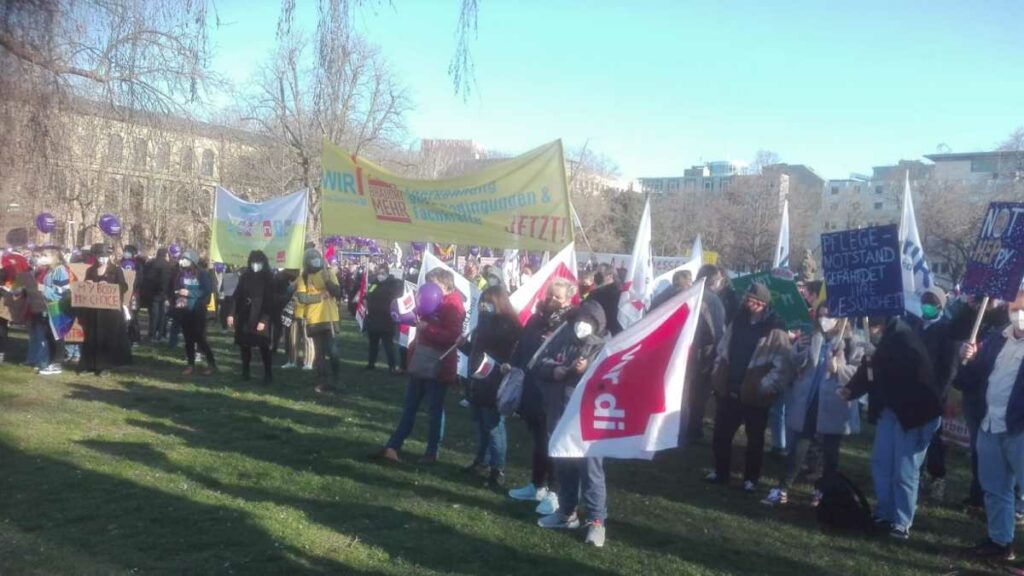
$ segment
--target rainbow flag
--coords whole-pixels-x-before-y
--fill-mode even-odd
[[[69,298],[56,301],[47,301],[47,312],[49,319],[49,323],[55,340],[63,340],[71,329],[74,323],[74,317],[69,313],[70,305]]]

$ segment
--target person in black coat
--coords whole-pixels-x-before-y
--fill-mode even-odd
[[[150,341],[159,342],[167,335],[167,310],[168,290],[171,274],[171,265],[167,258],[167,248],[159,248],[154,258],[146,262],[142,269],[142,284],[140,296],[141,300],[140,306],[148,309],[149,314],[148,337]]]
[[[125,317],[123,310],[79,308],[74,310],[84,331],[84,338],[78,372],[89,371],[99,376],[116,367],[131,363],[132,358]],[[114,284],[119,287],[119,295],[123,299],[129,288],[122,270],[110,260],[111,252],[106,244],[94,244],[90,251],[96,261],[86,270],[85,281],[90,282]]]
[[[389,275],[389,270],[386,264],[382,264],[377,269],[373,283],[367,287],[366,302],[367,312],[365,327],[369,342],[369,355],[366,370],[375,370],[380,346],[383,345],[389,368],[390,373],[397,374],[397,363],[394,345],[394,340],[396,324],[391,315],[391,305],[397,298],[401,297],[404,291],[404,284],[402,280]]]
[[[618,321],[618,307],[622,291],[617,280],[617,275],[613,267],[607,264],[601,264],[599,270],[595,275],[595,283],[598,287],[588,296],[588,301],[595,301],[601,306],[607,322],[607,330],[613,336],[622,331],[622,327]]]
[[[246,381],[250,380],[250,368],[253,347],[259,347],[264,369],[264,384],[272,383],[272,356],[270,348],[270,332],[275,305],[274,279],[267,257],[262,251],[256,250],[249,253],[247,268],[241,271],[234,297],[231,301],[226,320],[229,327],[233,327],[235,332],[235,343],[239,346],[242,366],[242,379]]]
[[[869,393],[869,419],[877,424],[871,462],[872,474],[877,499],[876,520],[895,539],[906,540],[915,515],[921,467],[929,444],[940,425],[945,389],[935,376],[929,353],[920,336],[902,318],[871,318],[869,328],[876,350],[861,365],[845,388],[837,390],[844,399],[850,400]]]

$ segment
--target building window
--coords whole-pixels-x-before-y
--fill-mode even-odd
[[[710,181],[706,181],[704,184],[704,189],[707,190],[711,190],[712,184]]]
[[[877,185],[875,188],[875,193],[878,194],[882,194],[883,192],[883,188],[881,185]]]
[[[170,161],[170,144],[165,142],[158,145],[155,160],[155,169],[158,171],[165,171],[168,169]]]
[[[184,146],[181,150],[180,171],[185,174],[191,174],[194,169],[194,152],[192,148],[188,146]]]
[[[132,154],[132,164],[134,168],[141,169],[145,169],[147,165],[148,149],[148,141],[143,138],[135,138],[133,143]]]
[[[875,210],[879,210],[883,209],[883,205],[885,205],[881,202],[875,202],[874,204],[874,208]]]
[[[213,177],[214,173],[214,151],[207,149],[202,152],[201,169],[201,175],[207,177]]]
[[[975,158],[971,160],[971,172],[977,173],[990,172],[997,172],[997,163],[995,158],[987,157],[980,158]]]
[[[837,186],[832,186],[831,189],[831,194],[834,195],[838,195],[839,193],[839,187]]]
[[[108,141],[107,159],[109,164],[114,165],[121,165],[123,158],[123,140],[121,136],[117,134],[111,134]]]

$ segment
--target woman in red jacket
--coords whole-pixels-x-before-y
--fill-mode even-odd
[[[397,428],[384,448],[373,456],[395,462],[399,461],[398,452],[413,428],[417,411],[424,398],[427,398],[430,421],[426,454],[419,461],[423,464],[434,464],[444,431],[444,400],[448,387],[457,382],[458,353],[454,348],[461,340],[466,312],[461,296],[455,289],[453,275],[448,271],[437,269],[427,274],[426,280],[440,286],[444,294],[444,298],[436,313],[427,318],[423,318],[418,325],[415,345],[410,351],[410,377],[406,393],[403,413]],[[435,373],[437,377],[423,377],[424,373]],[[418,362],[424,358],[430,358],[428,362]],[[413,366],[420,368],[414,374]]]

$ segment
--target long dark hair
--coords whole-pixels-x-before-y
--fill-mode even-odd
[[[507,317],[518,322],[518,315],[515,310],[510,301],[510,297],[506,289],[502,286],[493,286],[484,290],[480,297],[480,302],[484,302],[491,303],[495,308],[495,313],[500,316]]]

